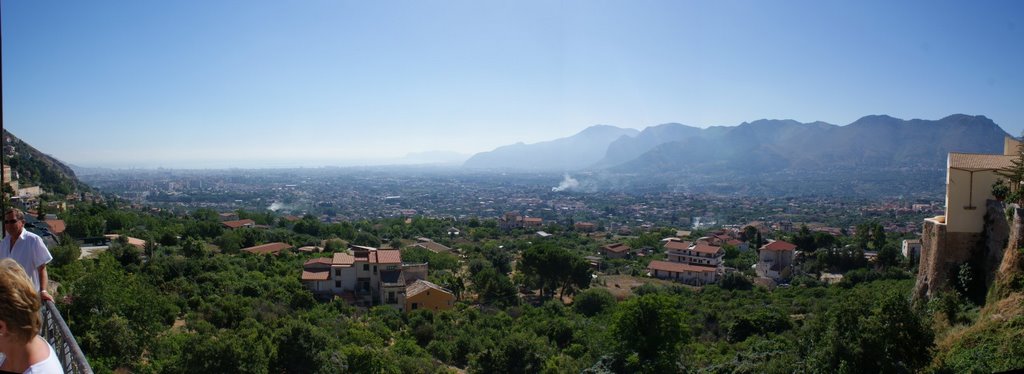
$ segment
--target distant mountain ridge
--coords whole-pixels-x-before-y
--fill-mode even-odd
[[[802,123],[794,120],[759,120],[730,127],[725,126],[702,128],[673,123],[649,127],[633,135],[626,134],[603,146],[603,155],[592,158],[588,164],[582,158],[572,165],[560,163],[562,167],[575,166],[575,170],[603,170],[625,173],[658,173],[694,172],[719,174],[740,173],[763,173],[806,170],[853,170],[858,171],[900,168],[930,169],[943,168],[948,152],[1001,153],[1002,139],[1008,134],[987,117],[956,114],[937,120],[904,120],[885,115],[869,115],[843,127],[823,122]],[[542,157],[553,151],[535,152],[534,145],[519,145],[499,148],[507,158],[515,158],[514,153],[533,155],[529,164],[520,164],[518,169],[545,170],[544,166],[559,161]],[[577,150],[578,155],[593,155],[600,152],[593,151],[585,153]],[[601,147],[601,143],[592,143],[593,147]]]
[[[627,129],[604,125],[596,125],[588,128],[572,136],[533,144],[527,144],[519,143],[500,147],[492,151],[478,153],[466,160],[462,167],[477,169],[492,169],[552,171],[565,171],[582,169],[590,166],[603,157],[609,144],[620,137],[637,135],[638,131],[634,129]]]

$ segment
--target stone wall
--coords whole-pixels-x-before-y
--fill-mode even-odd
[[[983,288],[987,289],[994,282],[996,271],[1002,261],[1004,251],[1010,238],[1010,226],[1007,222],[1003,203],[989,199],[986,203],[985,223],[983,231],[979,233],[949,232],[947,225],[934,219],[925,219],[921,237],[922,249],[914,292],[915,300],[926,301],[940,291],[952,289],[955,275],[961,265],[972,260],[972,266],[982,273],[974,276],[984,280]]]
[[[972,251],[979,246],[983,235],[979,233],[964,233],[948,232],[945,223],[941,223],[933,219],[926,219],[923,225],[921,254],[914,294],[916,300],[926,300],[938,292],[947,288],[950,284],[949,276],[952,270],[968,260]]]

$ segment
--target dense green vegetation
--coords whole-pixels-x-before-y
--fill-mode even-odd
[[[65,214],[70,230],[91,234],[89,225],[153,241],[142,250],[118,241],[95,259],[69,261],[66,253],[52,268],[50,277],[61,284],[60,308],[97,373],[123,368],[136,372],[433,373],[461,368],[471,372],[571,373],[638,372],[747,372],[838,371],[842,372],[915,371],[930,363],[932,332],[929,310],[911,308],[908,297],[912,281],[901,271],[863,268],[855,281],[829,287],[811,279],[771,291],[755,286],[738,272],[718,286],[692,287],[643,285],[632,290],[633,296],[619,301],[600,282],[594,283],[582,255],[594,252],[600,244],[596,239],[559,229],[555,238],[540,239],[522,232],[501,233],[490,220],[467,225],[469,240],[446,237],[451,222],[421,218],[323,224],[308,216],[292,224],[267,217],[268,228],[224,231],[209,211],[199,210],[187,216],[141,213],[96,204]],[[385,306],[359,310],[340,301],[316,302],[298,281],[302,263],[318,255],[286,253],[280,256],[260,256],[237,252],[240,247],[278,240],[304,246],[328,239],[367,244],[412,240],[419,236],[433,237],[460,250],[466,259],[417,249],[403,249],[405,259],[432,263],[431,278],[461,296],[454,309],[437,313],[418,311],[406,315]],[[643,262],[625,261],[624,268],[639,269]],[[750,251],[732,254],[732,259],[749,258]]]

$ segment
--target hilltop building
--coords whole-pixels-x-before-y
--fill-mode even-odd
[[[1002,178],[997,171],[1010,167],[1020,153],[1021,141],[1007,136],[1004,140],[1003,154],[975,154],[950,152],[947,159],[945,215],[925,219],[921,237],[919,272],[915,288],[915,298],[929,298],[936,292],[947,288],[952,269],[968,261],[972,255],[989,256],[988,262],[998,264],[1001,259],[1002,248],[987,248],[978,244],[986,241],[986,213],[1003,218],[1003,206],[992,194],[992,185]],[[990,240],[984,245],[1001,247],[997,240]],[[993,237],[1006,237],[1006,233],[989,233]]]
[[[254,220],[250,219],[241,219],[243,220],[223,221],[222,220],[221,225],[225,228],[233,230],[241,228],[253,228],[256,224]]]
[[[414,282],[410,283],[406,289],[405,310],[410,311],[423,309],[437,311],[450,309],[454,305],[455,297],[451,291],[440,286],[425,280],[417,280]]]
[[[320,299],[338,296],[354,305],[361,306],[387,305],[402,311],[409,311],[412,304],[409,303],[410,287],[415,292],[410,296],[417,296],[423,287],[430,288],[429,294],[412,299],[418,308],[447,309],[452,305],[446,302],[443,294],[451,292],[439,287],[433,288],[420,282],[427,277],[427,264],[403,264],[399,250],[388,250],[369,247],[349,245],[350,253],[336,253],[330,258],[318,258],[307,261],[303,266],[301,282]]]
[[[919,257],[922,243],[920,239],[907,239],[902,241],[901,252],[904,257],[913,260]]]
[[[677,240],[664,240],[664,248],[666,252],[668,261],[652,260],[648,266],[651,275],[657,278],[677,280],[684,283],[698,285],[716,283],[724,272],[724,251],[720,246],[712,245],[710,238],[701,238],[695,243]]]
[[[796,245],[794,244],[779,240],[774,240],[762,246],[759,250],[758,260],[755,270],[759,277],[770,278],[777,281],[785,278],[783,275],[784,270],[792,266]]]
[[[600,253],[607,258],[612,259],[621,259],[629,257],[631,250],[630,246],[624,243],[616,243],[603,246],[599,249]]]
[[[516,212],[506,212],[503,216],[499,218],[499,227],[504,230],[508,230],[516,228],[537,228],[543,225],[543,219],[538,217],[533,217],[523,216]]]

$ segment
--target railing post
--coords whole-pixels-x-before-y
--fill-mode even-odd
[[[52,301],[44,301],[42,311],[42,327],[40,334],[54,349],[65,370],[66,373],[85,374],[92,374],[93,372],[70,330]]]

